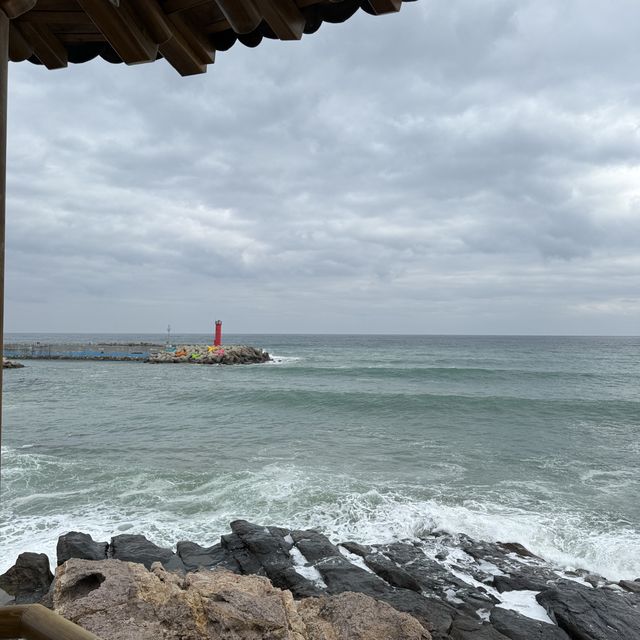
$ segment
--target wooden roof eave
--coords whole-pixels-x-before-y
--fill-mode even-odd
[[[257,46],[263,37],[297,41],[305,33],[313,33],[324,22],[343,22],[361,8],[369,13],[380,14],[399,10],[403,0],[0,0],[0,9],[10,18],[9,55],[12,61],[30,60],[52,69],[64,67],[70,62],[84,62],[99,55],[110,62],[124,62],[129,65],[153,61],[163,57],[182,75],[204,73],[208,65],[214,62],[216,50],[227,50],[238,40],[247,46]]]

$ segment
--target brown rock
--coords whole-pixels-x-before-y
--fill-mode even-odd
[[[149,572],[143,565],[113,559],[98,561],[71,559],[58,568],[53,596],[55,611],[106,640],[275,640],[430,640],[430,636],[415,619],[363,594],[345,593],[336,596],[294,601],[290,591],[277,589],[264,577],[238,575],[225,570],[203,571],[188,574],[184,577],[168,572],[157,562]]]
[[[188,574],[185,580],[186,590],[197,593],[202,602],[206,620],[207,638],[214,640],[233,639],[260,640],[265,637],[274,640],[304,640],[304,626],[297,612],[293,598],[289,591],[283,591],[274,587],[267,578],[256,576],[243,576],[225,570],[203,571]]]
[[[180,586],[170,579],[162,580],[156,575],[146,570],[143,565],[115,560],[94,561],[77,559],[71,559],[57,569],[53,598],[55,611],[105,640],[126,640],[133,638],[140,640],[161,640],[184,637],[196,640],[207,637],[197,629],[191,610],[181,591]]]
[[[166,572],[158,563],[149,572],[142,565],[115,560],[93,561],[71,559],[58,569],[54,592],[54,607],[57,612],[106,640],[223,640],[259,640],[266,637],[272,640],[305,640],[304,627],[297,613],[290,592],[275,589],[267,579],[254,576],[239,576],[226,571],[192,573],[185,578]]]
[[[431,636],[416,619],[406,613],[402,613],[387,604],[360,593],[346,592],[335,596],[318,598],[308,598],[298,603],[298,609],[307,628],[307,640],[431,640]]]

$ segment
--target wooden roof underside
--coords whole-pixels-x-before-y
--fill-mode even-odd
[[[348,19],[360,9],[374,15],[399,11],[403,0],[0,0],[0,7],[10,19],[9,59],[16,62],[27,60],[54,69],[66,67],[68,63],[82,63],[99,56],[112,63],[138,64],[165,58],[182,76],[204,73],[208,65],[214,62],[215,52],[229,50],[237,41],[248,47],[256,47],[263,39],[298,40],[305,34],[314,33],[324,22],[339,23]]]

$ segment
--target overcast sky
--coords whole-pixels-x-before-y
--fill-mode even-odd
[[[362,12],[343,25],[327,24],[300,42],[265,41],[255,50],[236,44],[201,76],[182,79],[165,61],[131,68],[98,60],[52,72],[28,63],[10,65],[9,113],[6,331],[163,332],[170,322],[175,332],[205,332],[221,317],[228,332],[639,334],[640,315],[640,5],[630,0],[422,0],[404,6],[399,14],[375,18]]]

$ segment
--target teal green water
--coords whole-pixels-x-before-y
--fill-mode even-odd
[[[5,371],[0,571],[6,569],[24,549],[53,553],[58,534],[74,528],[104,539],[121,531],[142,532],[159,544],[171,545],[183,538],[211,545],[235,517],[288,526],[318,527],[337,540],[377,542],[414,537],[436,529],[522,543],[560,566],[584,567],[612,577],[640,577],[640,338],[353,336],[228,336],[227,341],[253,344],[268,349],[279,361],[266,365],[215,367],[121,363],[31,361],[25,369]],[[32,339],[73,341],[79,336],[28,336]],[[137,338],[162,340],[161,336],[110,336],[122,340]],[[184,336],[178,341],[205,341],[207,336]]]

